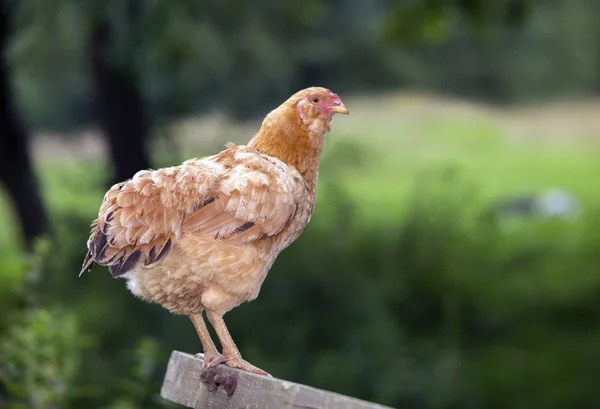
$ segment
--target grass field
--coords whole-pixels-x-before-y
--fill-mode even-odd
[[[428,171],[450,167],[457,169],[466,181],[473,182],[478,187],[480,200],[486,201],[500,196],[536,192],[555,187],[567,189],[584,203],[593,204],[600,202],[600,191],[597,187],[600,168],[600,101],[565,103],[522,108],[502,109],[458,101],[453,101],[421,95],[400,94],[391,96],[348,98],[351,116],[334,118],[332,133],[328,135],[324,155],[325,166],[320,179],[341,187],[355,202],[363,220],[369,223],[394,219],[401,215],[409,193],[422,182],[421,176]],[[55,135],[47,135],[37,138],[34,148],[45,193],[51,208],[63,205],[86,212],[97,207],[103,194],[91,182],[101,180],[104,160],[102,141],[91,131],[74,138],[65,139]],[[230,125],[227,118],[215,117],[208,118],[192,118],[175,125],[167,130],[180,151],[160,163],[176,163],[180,159],[207,154],[217,149],[228,140],[244,144],[258,127],[257,123]],[[1,217],[7,218],[6,203],[3,203]],[[320,189],[320,199],[328,195],[328,189]],[[82,178],[82,171],[90,175]]]
[[[565,188],[585,202],[597,202],[600,198],[595,175],[600,175],[600,118],[586,105],[504,111],[457,103],[434,101],[421,97],[404,97],[381,104],[371,114],[359,104],[353,117],[339,119],[335,129],[340,133],[332,137],[334,145],[348,136],[361,142],[376,160],[365,160],[368,171],[359,170],[343,181],[348,189],[365,204],[389,206],[388,210],[401,208],[406,194],[419,180],[418,175],[425,171],[449,166],[457,168],[467,181],[473,181],[480,190],[482,199],[538,191],[555,187]],[[327,155],[335,155],[335,146],[330,146]]]

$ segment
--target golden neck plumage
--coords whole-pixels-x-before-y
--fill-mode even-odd
[[[310,190],[316,189],[319,164],[324,141],[323,134],[329,130],[329,122],[323,118],[315,118],[309,127],[303,122],[297,109],[292,106],[282,106],[267,116],[258,132],[248,145],[267,155],[276,157],[287,164],[296,168],[303,177]]]

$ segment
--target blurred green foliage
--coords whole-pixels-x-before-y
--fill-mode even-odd
[[[79,360],[79,338],[74,317],[70,314],[55,308],[29,310],[17,318],[18,322],[10,326],[0,343],[0,362],[3,362],[3,381],[10,397],[9,408],[33,408],[37,409],[57,407],[63,407],[67,404]]]
[[[455,93],[498,102],[527,102],[549,97],[589,95],[600,90],[599,12],[596,0],[547,1],[525,0],[423,0],[265,1],[249,3],[239,0],[212,2],[185,0],[174,2],[151,0],[136,2],[116,0],[77,1],[73,0],[20,0],[10,50],[22,106],[34,127],[59,128],[78,126],[93,120],[87,48],[91,31],[100,19],[107,19],[116,34],[111,49],[114,63],[128,71],[141,87],[156,121],[166,120],[181,113],[226,109],[238,117],[257,116],[302,86],[325,84],[339,93],[405,87]],[[133,21],[127,17],[133,3],[138,8]]]

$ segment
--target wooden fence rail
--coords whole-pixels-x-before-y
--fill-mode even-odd
[[[161,390],[161,394],[164,398],[189,408],[198,409],[382,409],[391,409],[380,405],[363,401],[338,394],[279,379],[256,375],[248,372],[230,368],[221,365],[214,369],[206,370],[202,369],[202,360],[185,353],[174,351],[171,356]]]

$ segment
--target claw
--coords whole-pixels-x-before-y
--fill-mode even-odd
[[[215,367],[225,361],[224,356],[215,351],[214,352],[200,353],[196,354],[195,357],[203,360],[203,368],[210,368]]]
[[[251,372],[256,374],[265,376],[272,377],[269,373],[249,363],[241,358],[233,358],[224,361],[225,365],[231,367]]]

